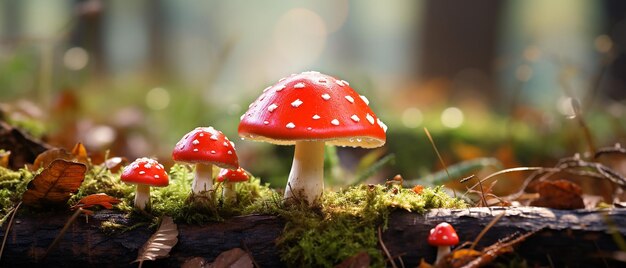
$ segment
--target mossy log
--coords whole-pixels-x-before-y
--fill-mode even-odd
[[[618,250],[614,237],[626,237],[626,209],[596,210],[575,210],[567,211],[533,207],[499,208],[476,208],[457,210],[436,209],[423,214],[396,211],[391,215],[387,229],[383,232],[383,240],[392,255],[401,257],[406,267],[415,267],[422,257],[431,262],[435,259],[436,250],[425,242],[430,228],[444,220],[455,226],[462,241],[472,241],[495,216],[506,213],[486,234],[476,249],[493,243],[516,232],[521,234],[541,229],[516,247],[516,253],[530,263],[548,264],[550,259],[554,267],[605,267],[604,260],[612,267],[620,264],[600,257]],[[100,230],[100,223],[113,217],[119,222],[131,223],[120,214],[109,212],[98,212],[87,220],[81,217],[71,226],[58,245],[43,259],[44,254],[69,217],[70,213],[21,214],[16,217],[0,261],[0,267],[62,266],[66,267],[107,266],[112,267],[137,266],[131,263],[137,256],[137,251],[150,236],[153,231],[143,226],[117,235],[107,235]],[[247,249],[261,267],[284,267],[274,242],[284,227],[285,221],[277,217],[265,215],[251,215],[232,218],[224,221],[201,226],[178,224],[179,240],[168,258],[144,263],[144,266],[178,266],[190,258],[199,256],[211,261],[221,252],[237,247]],[[4,237],[6,222],[1,230]]]

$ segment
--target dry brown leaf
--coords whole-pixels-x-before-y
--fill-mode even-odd
[[[138,258],[133,262],[140,262],[139,267],[144,261],[167,257],[172,248],[175,246],[178,241],[178,233],[177,226],[171,217],[164,216],[162,220],[159,228],[138,251]]]
[[[574,183],[566,180],[557,180],[553,181],[542,181],[537,183],[534,187],[540,195],[538,199],[531,202],[530,205],[557,209],[579,209],[585,207],[582,197],[582,191],[581,187]]]
[[[87,152],[85,148],[81,143],[77,143],[74,147],[71,152],[61,148],[55,148],[47,150],[36,157],[33,164],[32,169],[37,171],[39,168],[46,167],[55,160],[59,159],[76,162],[88,165],[88,159]]]
[[[33,162],[37,155],[52,147],[49,146],[49,145],[36,140],[16,128],[11,127],[10,125],[0,119],[0,148],[2,148],[6,151],[11,151],[12,154],[9,160],[9,168],[16,170],[25,166],[25,165]]]
[[[346,259],[339,264],[334,267],[336,268],[366,268],[370,267],[370,256],[365,252],[361,252],[357,254]]]
[[[86,167],[84,164],[58,159],[54,161],[31,181],[28,183],[27,190],[23,195],[22,200],[27,205],[36,207],[47,206],[56,206],[66,204],[71,195],[77,192],[85,177]]]
[[[115,198],[103,193],[97,193],[99,194],[94,194],[86,196],[79,200],[79,201],[76,205],[72,206],[72,209],[84,208],[89,208],[94,206],[99,205],[107,209],[112,209],[114,204],[121,202],[121,200]]]
[[[205,258],[199,257],[192,257],[194,258],[187,259],[181,266],[181,268],[202,268],[207,267],[208,263]]]
[[[121,167],[125,166],[128,162],[128,160],[124,157],[113,157],[106,160],[103,165],[107,168],[112,172],[114,173],[118,172],[121,168]]]
[[[253,268],[254,266],[252,260],[248,254],[248,253],[243,250],[239,248],[234,248],[227,251],[221,253],[215,260],[215,261],[209,264],[208,267],[213,268]]]
[[[79,142],[73,148],[71,153],[74,157],[74,160],[77,162],[85,164],[88,164],[89,159],[87,151],[83,144]]]
[[[9,159],[11,152],[9,151],[2,151],[4,152],[0,152],[0,167],[8,168],[9,164]]]
[[[416,268],[431,268],[434,266],[432,265],[427,262],[422,258],[420,261],[420,263],[418,267]]]

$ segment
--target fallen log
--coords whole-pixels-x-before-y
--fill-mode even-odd
[[[392,256],[399,256],[407,267],[415,267],[422,257],[431,262],[435,259],[436,250],[425,242],[430,228],[444,220],[454,225],[462,241],[472,241],[493,218],[502,213],[506,213],[486,234],[476,248],[480,249],[516,232],[523,233],[542,229],[517,247],[515,253],[532,264],[583,267],[605,266],[605,261],[611,266],[624,265],[603,256],[619,250],[614,237],[626,237],[626,209],[596,210],[556,210],[534,207],[503,208],[494,207],[457,210],[436,209],[424,214],[397,211],[392,214],[382,238]],[[134,267],[133,261],[137,256],[137,251],[153,232],[144,226],[119,234],[107,235],[100,228],[101,221],[113,218],[120,222],[128,221],[122,214],[103,211],[89,217],[88,223],[82,216],[71,226],[58,245],[43,259],[44,254],[69,217],[70,213],[18,214],[8,236],[7,243],[0,261],[0,267],[21,267],[41,266],[52,267],[83,266]],[[285,221],[275,216],[267,215],[250,215],[237,217],[203,226],[179,224],[179,243],[171,250],[169,258],[143,264],[147,267],[177,266],[194,257],[202,257],[211,261],[222,252],[236,247],[245,248],[261,267],[284,267],[274,242],[283,229]],[[4,236],[6,223],[0,235]]]

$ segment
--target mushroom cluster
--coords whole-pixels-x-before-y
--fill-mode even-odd
[[[280,80],[277,84],[265,88],[260,96],[250,105],[248,110],[242,115],[238,130],[239,135],[243,138],[256,141],[262,141],[280,145],[295,145],[294,157],[285,192],[285,199],[301,198],[311,205],[315,204],[322,195],[324,186],[323,167],[325,145],[345,146],[369,148],[379,147],[385,144],[387,127],[368,106],[369,100],[352,89],[348,82],[317,72],[303,72]]]
[[[172,157],[174,161],[195,165],[194,178],[192,186],[192,193],[198,194],[204,191],[208,191],[212,190],[213,184],[212,171],[214,165],[227,169],[236,169],[239,167],[238,158],[234,148],[234,143],[229,140],[222,132],[217,130],[212,127],[198,127],[186,134],[176,145],[172,153]]]

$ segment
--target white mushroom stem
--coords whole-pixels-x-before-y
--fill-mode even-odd
[[[443,257],[451,252],[450,247],[451,246],[438,246],[437,255],[436,261],[435,264],[439,263],[439,262]]]
[[[323,193],[324,183],[323,175],[324,171],[324,152],[325,146],[323,141],[296,141],[294,158],[285,192],[284,198],[288,200],[291,198],[303,198],[310,206],[316,203]]]
[[[195,166],[194,179],[192,185],[192,191],[194,194],[198,194],[203,191],[208,191],[212,189],[213,185],[212,170],[214,169],[210,163],[209,165],[197,163]]]
[[[225,181],[223,185],[223,192],[222,192],[225,204],[226,203],[236,203],[237,200],[235,188],[235,183],[231,182],[227,182]]]
[[[142,210],[144,210],[146,206],[150,203],[150,186],[143,184],[137,184],[136,187],[135,197],[134,202],[134,206]]]

